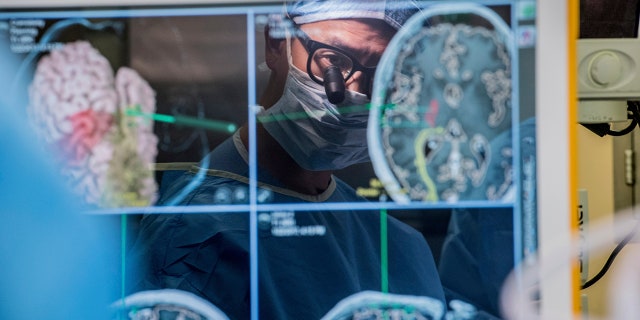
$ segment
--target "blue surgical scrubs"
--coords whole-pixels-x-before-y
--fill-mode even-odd
[[[290,212],[259,212],[258,238],[259,319],[319,319],[341,300],[352,294],[365,290],[382,291],[380,214],[376,211],[355,210]],[[206,298],[222,310],[232,319],[246,319],[250,318],[249,233],[249,214],[245,212],[227,213],[146,215],[141,221],[139,238],[133,249],[134,265],[139,268],[133,277],[133,291],[163,288],[173,288],[189,291]],[[169,180],[164,179],[160,204],[171,202],[193,180],[204,165],[208,172],[199,185],[177,203],[187,206],[221,203],[248,203],[242,192],[247,190],[248,176],[247,153],[237,133],[214,150],[200,167],[186,172],[173,172]],[[388,290],[392,293],[427,296],[444,302],[444,294],[430,248],[420,232],[389,216],[387,223],[388,255]],[[334,176],[327,191],[317,196],[304,195],[287,189],[265,171],[258,168],[259,201],[274,203],[310,202],[323,203],[364,201],[349,186]]]

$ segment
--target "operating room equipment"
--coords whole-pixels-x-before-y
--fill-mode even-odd
[[[640,79],[639,70],[640,60],[637,53],[640,49],[640,40],[635,38],[617,39],[578,39],[578,96],[579,100],[578,109],[578,122],[599,136],[609,135],[620,135],[628,133],[635,128],[640,118],[637,102],[640,98]],[[610,123],[627,121],[631,119],[632,123],[623,132],[617,132],[610,130]]]

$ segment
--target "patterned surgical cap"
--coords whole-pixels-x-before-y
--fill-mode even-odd
[[[369,18],[382,20],[386,22],[395,29],[399,29],[411,16],[419,10],[417,3],[412,0],[318,0],[314,1],[296,1],[289,5],[288,10],[289,17],[297,24],[303,24],[326,20],[360,18]]]

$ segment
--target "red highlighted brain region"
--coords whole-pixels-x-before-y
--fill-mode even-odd
[[[47,144],[60,156],[63,174],[67,177],[72,187],[88,204],[102,208],[152,205],[155,201],[157,188],[153,175],[153,166],[157,152],[157,138],[153,132],[153,122],[147,118],[128,115],[128,110],[136,110],[135,114],[150,114],[156,111],[155,93],[146,81],[134,70],[122,66],[115,74],[107,59],[87,41],[69,43],[40,58],[29,91],[28,113],[37,131]]]

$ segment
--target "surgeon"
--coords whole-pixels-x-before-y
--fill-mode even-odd
[[[271,74],[260,103],[264,110],[257,115],[257,174],[260,200],[275,203],[311,203],[363,201],[350,186],[332,174],[336,170],[368,160],[365,135],[370,91],[376,66],[393,35],[418,8],[412,1],[336,1],[299,1],[288,5],[285,19],[272,18],[265,32],[265,58]],[[444,294],[430,248],[420,233],[394,218],[386,220],[388,248],[388,268],[382,266],[381,241],[381,221],[379,212],[362,210],[319,210],[306,212],[261,212],[258,217],[258,283],[260,319],[319,319],[345,297],[368,290],[429,297],[444,304]],[[249,224],[248,213],[232,213],[148,215],[141,220],[139,237],[133,251],[138,273],[131,277],[131,291],[165,288],[174,288],[192,292],[209,300],[233,319],[248,319],[251,315]],[[221,192],[241,192],[248,189],[249,177],[248,129],[246,125],[204,158],[198,167],[163,183],[159,204],[197,205],[212,204]],[[200,176],[204,167],[207,176]]]

